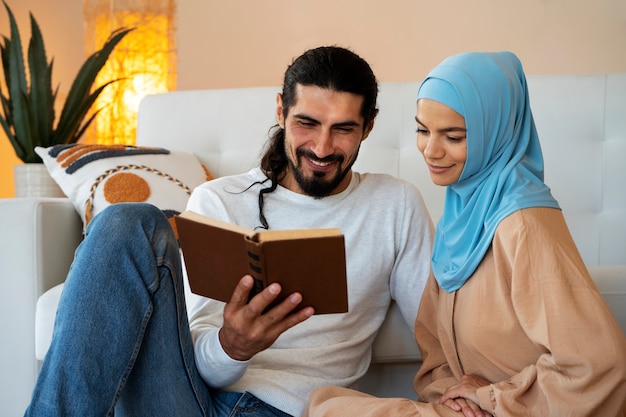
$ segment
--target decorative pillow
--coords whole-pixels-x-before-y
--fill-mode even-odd
[[[147,202],[159,207],[173,223],[173,216],[183,212],[193,188],[213,178],[210,172],[192,153],[166,150],[162,148],[138,147],[119,145],[94,145],[72,144],[70,145],[58,145],[47,148],[37,147],[35,150],[42,159],[50,174],[73,204],[82,219],[85,228],[92,219],[109,205],[122,202]]]

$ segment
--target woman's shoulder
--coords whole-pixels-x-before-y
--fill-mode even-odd
[[[564,217],[560,209],[540,207],[520,209],[514,212],[501,221],[495,232],[493,243],[494,251],[500,253],[508,253],[508,256],[517,258],[521,256],[527,258],[530,264],[541,264],[540,260],[549,260],[559,263],[559,259],[568,258],[570,263],[573,259],[578,259],[582,263],[578,250],[569,230]]]
[[[558,242],[561,247],[573,245],[573,240],[562,213],[560,209],[539,207],[532,207],[518,210],[510,214],[499,223],[495,231],[492,242],[494,250],[507,252],[511,254],[521,251],[526,252],[542,251],[546,246],[553,246]]]
[[[501,234],[505,234],[518,233],[528,231],[553,230],[568,229],[564,217],[561,210],[557,208],[545,207],[531,207],[518,210],[510,214],[501,221],[496,229],[496,235]]]

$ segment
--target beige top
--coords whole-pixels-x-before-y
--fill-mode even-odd
[[[497,416],[626,416],[626,339],[588,273],[559,210],[547,208],[531,208],[517,211],[501,222],[497,230],[491,247],[472,277],[456,292],[448,293],[441,289],[432,276],[423,296],[415,328],[415,333],[424,361],[413,382],[421,401],[437,402],[441,394],[464,374],[477,374],[493,383],[478,390],[481,408]]]

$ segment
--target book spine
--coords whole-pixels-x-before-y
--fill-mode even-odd
[[[254,279],[254,284],[249,297],[251,298],[263,290],[267,284],[264,261],[261,244],[250,239],[246,239],[246,249],[248,261],[248,269],[250,274]]]

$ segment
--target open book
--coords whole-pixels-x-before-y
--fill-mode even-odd
[[[347,285],[344,237],[338,229],[271,230],[267,231],[255,231],[236,225],[212,219],[188,210],[175,218],[176,226],[191,289],[194,293],[228,303],[239,280],[248,273],[254,277],[255,284],[251,297],[271,283],[278,282],[283,289],[275,304],[294,292],[300,292],[303,298],[300,307],[313,306],[316,314],[341,313],[348,311]]]

